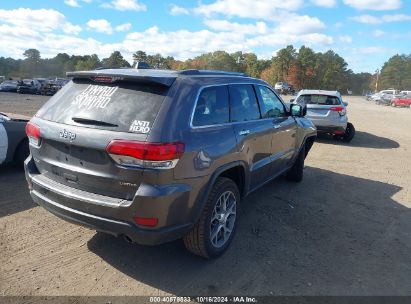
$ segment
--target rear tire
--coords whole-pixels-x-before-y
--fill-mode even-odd
[[[235,234],[238,220],[237,215],[238,204],[240,200],[240,194],[237,185],[231,179],[219,177],[215,183],[208,197],[199,220],[190,232],[183,238],[186,248],[194,254],[208,259],[217,257],[223,254],[228,248]]]
[[[345,142],[349,143],[354,138],[356,130],[355,129],[352,123],[347,123],[347,125],[345,133],[342,137],[342,140]]]
[[[289,170],[286,174],[287,181],[288,180],[294,182],[301,182],[303,178],[303,173],[305,157],[305,144],[300,151],[294,164]]]

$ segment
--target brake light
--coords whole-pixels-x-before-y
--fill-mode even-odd
[[[158,222],[158,219],[156,218],[149,218],[135,217],[134,220],[138,225],[149,227],[153,227],[157,226]]]
[[[344,116],[346,113],[346,111],[344,107],[340,106],[335,106],[330,108],[331,111],[335,111],[338,112],[340,116]]]
[[[40,127],[35,124],[31,122],[27,122],[25,130],[26,130],[26,134],[29,140],[29,143],[35,146],[39,146],[40,144],[41,135],[40,131]]]
[[[119,140],[113,140],[107,147],[107,151],[115,162],[116,161],[119,165],[154,168],[174,168],[179,158],[183,155],[185,146],[182,142],[170,143],[152,143],[135,141]]]

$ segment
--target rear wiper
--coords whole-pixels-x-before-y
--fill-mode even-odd
[[[102,126],[111,127],[118,127],[118,125],[102,121],[90,119],[78,117],[73,117],[72,120],[77,123],[88,125]]]

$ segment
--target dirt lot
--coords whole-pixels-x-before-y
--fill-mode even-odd
[[[360,98],[346,98],[349,103],[349,116],[359,132],[350,145],[321,138],[314,146],[307,160],[304,181],[299,184],[293,184],[279,178],[243,200],[238,233],[229,251],[221,259],[206,261],[189,254],[180,241],[156,247],[146,247],[128,244],[121,240],[64,222],[31,202],[22,172],[10,167],[0,167],[0,295],[194,295],[198,294],[267,295],[411,295],[411,109],[401,109],[374,105]],[[33,114],[43,101],[43,97],[0,94],[0,111]]]

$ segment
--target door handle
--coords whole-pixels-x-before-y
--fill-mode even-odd
[[[250,130],[243,130],[239,132],[240,137],[241,136],[245,136],[250,134]]]

